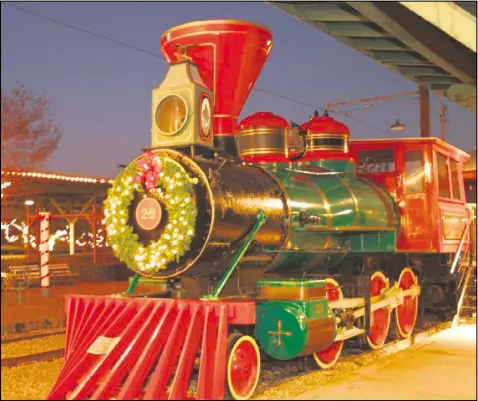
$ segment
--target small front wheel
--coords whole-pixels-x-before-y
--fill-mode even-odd
[[[257,386],[259,380],[261,365],[260,354],[258,346],[254,338],[237,332],[229,335],[228,342],[228,348],[226,398],[237,400],[247,400],[252,396]]]

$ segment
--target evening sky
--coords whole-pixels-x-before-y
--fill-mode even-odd
[[[297,20],[266,3],[158,2],[119,3],[115,2],[53,2],[49,3],[13,3],[25,9],[147,51],[143,52],[25,13],[2,2],[1,26],[1,83],[4,91],[19,82],[39,93],[45,93],[52,102],[51,110],[54,120],[60,122],[64,132],[59,148],[44,166],[44,170],[91,176],[113,176],[119,173],[115,163],[126,163],[139,154],[140,149],[150,145],[151,90],[161,82],[167,70],[166,61],[149,53],[159,54],[159,38],[166,29],[191,21],[209,19],[243,19],[266,25],[272,31],[274,44],[271,54],[257,82],[255,87],[298,101],[323,107],[327,102],[416,90],[415,84],[319,31]],[[367,138],[405,136],[419,137],[418,100],[411,97],[379,102],[367,110],[353,105],[343,110],[354,110],[350,117],[337,117],[349,126],[354,138]],[[291,120],[303,122],[314,112],[313,108],[256,90],[251,94],[241,114],[242,118],[256,111],[271,111]],[[476,115],[445,99],[448,109],[447,141],[464,150],[471,150],[476,143]],[[439,136],[438,96],[431,95],[432,135]],[[397,134],[388,129],[398,116],[408,129]]]

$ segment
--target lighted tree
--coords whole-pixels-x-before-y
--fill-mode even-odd
[[[31,91],[27,90],[24,86],[19,84],[7,93],[1,88],[1,165],[3,169],[26,170],[40,167],[57,148],[63,131],[50,119],[49,107],[51,103],[44,95],[37,96]]]

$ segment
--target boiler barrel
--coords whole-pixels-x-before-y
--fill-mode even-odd
[[[165,278],[181,275],[208,275],[225,270],[226,266],[221,262],[223,257],[236,249],[241,240],[245,239],[255,222],[259,211],[263,210],[267,216],[267,221],[256,234],[254,241],[261,247],[279,249],[285,238],[287,232],[283,222],[287,219],[287,210],[286,200],[276,179],[269,173],[261,168],[222,159],[211,160],[198,158],[192,159],[178,152],[170,150],[159,150],[158,152],[178,162],[187,171],[190,176],[198,179],[198,183],[194,186],[194,200],[196,204],[197,214],[194,237],[189,250],[176,262],[169,264],[166,269],[155,273],[154,277]],[[144,246],[157,240],[162,234],[160,230],[148,231],[142,230],[135,220],[135,213],[131,212],[130,223]],[[131,211],[135,210],[141,197],[137,196],[131,205]]]
[[[305,272],[313,272],[324,263],[333,264],[348,253],[393,252],[396,247],[396,237],[399,226],[399,216],[392,198],[385,190],[373,183],[349,174],[335,173],[320,167],[309,166],[295,169],[287,167],[276,168],[271,166],[266,168],[224,159],[192,159],[176,151],[163,149],[156,151],[178,163],[198,182],[194,187],[194,199],[197,211],[193,238],[190,246],[177,262],[172,262],[152,276],[159,278],[166,278],[182,275],[209,276],[223,273],[240,245],[247,237],[255,222],[259,211],[263,209],[268,219],[257,233],[247,255],[261,258],[266,271],[288,274],[299,274]],[[144,246],[158,240],[162,234],[160,230],[144,231],[136,224],[134,211],[140,199],[139,195],[131,204],[130,223]]]

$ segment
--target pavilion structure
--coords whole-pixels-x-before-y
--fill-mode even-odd
[[[40,224],[38,217],[40,212],[47,212],[51,214],[50,249],[52,259],[64,258],[85,257],[94,264],[104,263],[108,253],[102,221],[103,217],[103,202],[112,183],[112,179],[104,178],[94,178],[41,172],[1,170],[2,187],[1,202],[2,232],[2,259],[25,257],[29,262],[39,260],[39,253],[38,249]]]

